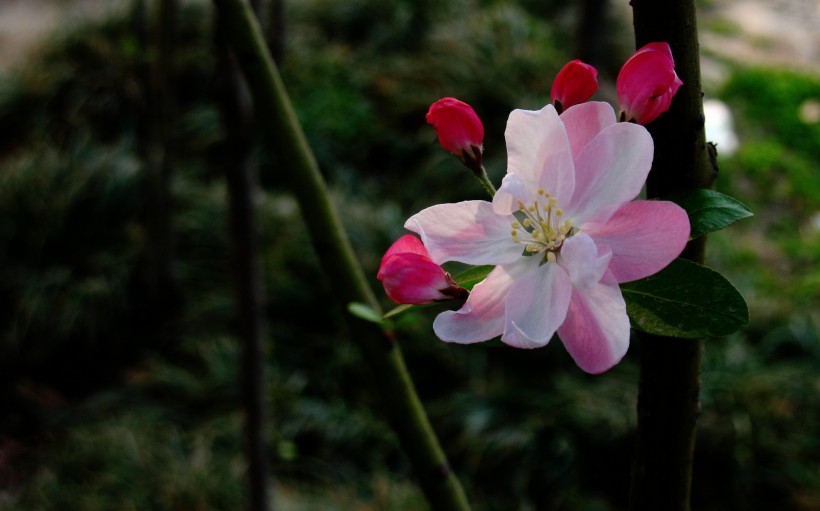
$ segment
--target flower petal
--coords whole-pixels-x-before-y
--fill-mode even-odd
[[[592,238],[599,249],[609,247],[613,253],[609,266],[617,282],[621,283],[639,279],[656,273],[673,261],[681,252],[688,241],[690,226],[686,212],[675,203],[664,201],[646,201],[640,200],[627,203],[622,207],[604,224],[593,224],[584,227],[584,232]]]
[[[567,198],[571,196],[574,185],[573,163],[567,133],[556,111],[551,104],[538,111],[514,110],[509,116],[505,133],[508,155],[508,173],[520,174],[526,182],[531,183],[533,188],[540,187],[557,197]]]
[[[540,264],[540,257],[534,256],[527,258],[526,265],[530,269],[523,275],[514,281],[506,301],[504,331],[501,340],[507,344],[519,348],[535,348],[545,346],[565,319],[569,305],[572,289],[569,277],[564,269],[557,264],[551,263]]]
[[[519,209],[518,204],[521,202],[529,204],[534,195],[537,195],[535,184],[526,181],[521,175],[513,173],[508,173],[504,177],[500,186],[493,197],[492,203],[494,212],[500,215],[510,215]]]
[[[596,374],[606,371],[619,362],[625,354],[629,346],[630,327],[624,300],[619,287],[613,276],[607,272],[599,284],[585,290],[573,290],[568,312],[565,320],[558,330],[558,335],[569,353],[579,367],[586,372]]]
[[[610,249],[599,250],[592,238],[584,233],[579,233],[566,240],[562,246],[558,262],[567,272],[574,288],[579,289],[587,289],[595,285],[599,282],[606,271],[611,257]]]
[[[464,305],[458,311],[445,311],[439,314],[434,321],[433,328],[436,335],[443,341],[464,344],[469,344],[488,340],[500,335],[504,328],[504,305],[510,288],[515,278],[520,271],[520,265],[511,268],[499,266],[493,269],[483,281],[474,286]]]
[[[617,123],[604,129],[588,143],[575,160],[575,192],[565,211],[576,226],[592,221],[604,222],[621,206],[635,197],[640,192],[650,169],[653,157],[653,141],[645,127],[629,123]]]
[[[511,239],[511,223],[515,218],[494,214],[491,203],[484,201],[466,201],[461,203],[435,205],[425,209],[408,219],[404,227],[419,234],[428,250],[431,259],[439,265],[447,261],[458,261],[468,264],[502,264],[509,263],[519,258],[522,249]]]
[[[577,105],[566,110],[561,115],[561,119],[564,123],[570,144],[573,158],[577,157],[581,150],[601,131],[606,127],[616,123],[615,112],[610,104],[603,102],[588,102]]]

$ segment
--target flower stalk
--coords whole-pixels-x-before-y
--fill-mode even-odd
[[[268,141],[282,160],[291,164],[282,167],[301,207],[301,211],[323,269],[335,294],[343,305],[359,301],[378,311],[379,305],[367,282],[331,200],[325,183],[299,124],[276,67],[268,51],[256,18],[245,0],[213,0],[226,36],[234,50],[253,96],[258,121],[269,137]],[[432,509],[462,511],[470,509],[461,485],[451,470],[414,388],[399,347],[394,338],[376,324],[351,316],[349,320],[351,334],[358,343],[375,378],[375,385],[380,389],[384,410],[405,452],[412,462],[421,487]]]
[[[630,499],[630,511],[668,510],[673,511],[689,511],[696,424],[700,410],[699,394],[702,341],[640,335],[640,357],[641,371],[638,402],[638,441]],[[668,2],[655,2],[651,0],[632,0],[637,49],[653,41],[667,41],[671,47],[677,73],[683,83],[668,111],[647,126],[655,142],[655,156],[647,184],[648,198],[664,197],[677,191],[711,187],[715,172],[711,165],[704,130],[697,31],[694,0],[672,0]],[[696,262],[704,262],[705,236],[689,242],[681,256]]]
[[[479,166],[475,168],[471,167],[471,170],[473,170],[474,175],[479,181],[487,192],[491,199],[495,194],[497,190],[493,184],[490,180],[486,171],[483,165],[479,164]]]

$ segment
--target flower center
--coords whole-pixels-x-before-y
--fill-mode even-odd
[[[559,251],[565,239],[573,235],[573,226],[571,221],[562,219],[563,211],[557,206],[558,200],[549,193],[540,188],[537,198],[529,205],[518,201],[518,211],[513,213],[516,220],[512,222],[512,228],[511,235],[514,242],[524,244],[524,255],[528,256],[543,253],[544,262],[556,262],[556,257],[555,253]]]

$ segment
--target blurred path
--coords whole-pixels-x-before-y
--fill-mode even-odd
[[[22,64],[32,55],[34,50],[54,31],[62,26],[70,26],[90,18],[104,16],[126,6],[128,2],[124,0],[0,0],[0,73],[6,72]]]
[[[13,65],[23,60],[25,55],[51,30],[56,22],[57,15],[55,9],[49,3],[35,0],[0,0],[0,71],[6,71]]]
[[[713,0],[701,8],[699,24],[702,53],[707,66],[712,61],[731,61],[769,66],[782,66],[820,76],[820,0]],[[705,74],[710,71],[706,65]]]

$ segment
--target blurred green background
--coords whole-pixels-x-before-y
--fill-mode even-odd
[[[215,94],[220,83],[209,4],[188,1],[177,17],[174,78],[173,171],[170,182],[173,253],[170,288],[160,282],[152,236],[156,136],[146,76],[157,56],[151,42],[151,20],[126,7],[58,30],[32,55],[0,76],[0,510],[240,510],[246,503],[241,411],[226,195],[222,164],[226,136]],[[441,148],[423,118],[431,101],[451,95],[470,103],[484,120],[486,166],[496,184],[505,171],[504,127],[509,110],[546,105],[552,78],[564,63],[582,53],[599,68],[602,85],[594,99],[612,101],[614,76],[633,48],[628,13],[621,5],[597,13],[596,45],[582,29],[583,5],[552,1],[295,0],[286,2],[281,72],[372,286],[382,252],[401,234],[404,218],[432,203],[482,197],[483,189]],[[731,278],[750,304],[751,323],[733,336],[706,341],[701,416],[696,449],[693,510],[820,510],[820,169],[820,80],[817,67],[799,71],[787,58],[782,65],[704,49],[706,99],[720,99],[732,110],[739,146],[719,142],[720,172],[715,188],[746,203],[757,215],[710,237],[707,263]],[[435,308],[402,317],[398,334],[421,397],[476,510],[625,510],[634,440],[638,343],[619,366],[601,376],[589,376],[577,369],[558,341],[536,351],[519,351],[493,343],[458,347],[436,341],[430,326]],[[258,201],[266,302],[267,434],[277,510],[421,510],[426,506],[393,434],[379,416],[369,371],[345,332],[344,312],[325,283],[277,161],[260,136],[255,147],[261,185]],[[705,37],[741,40],[743,21],[724,17],[717,1],[700,3]],[[758,38],[751,42],[759,49],[774,43]]]

